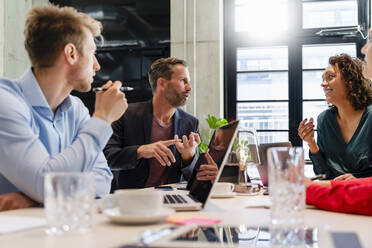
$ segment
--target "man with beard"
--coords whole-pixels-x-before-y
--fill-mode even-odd
[[[176,58],[162,58],[153,63],[148,74],[153,91],[153,98],[149,101],[130,104],[124,115],[117,121],[112,124],[114,133],[103,151],[114,174],[112,189],[153,187],[164,184],[180,182],[182,176],[187,180],[191,174],[198,157],[197,145],[201,142],[198,133],[199,120],[177,107],[184,106],[192,88],[186,62]],[[211,173],[216,173],[212,169]]]

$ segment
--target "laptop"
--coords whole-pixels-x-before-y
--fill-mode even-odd
[[[168,192],[164,194],[164,205],[179,211],[194,210],[202,210],[210,197],[212,190],[214,184],[217,182],[226,163],[234,142],[235,137],[236,137],[239,124],[239,121],[233,121],[224,126],[217,128],[214,132],[209,145],[209,153],[219,168],[216,178],[213,183],[210,181],[200,181],[195,178],[201,164],[207,164],[206,160],[203,153],[199,157],[187,186],[189,193],[175,192]]]
[[[259,153],[261,160],[261,164],[258,166],[257,167],[262,183],[264,186],[268,186],[268,159],[267,152],[269,148],[276,147],[291,147],[291,143],[289,142],[280,142],[276,143],[268,143],[260,144],[258,148],[259,149]]]

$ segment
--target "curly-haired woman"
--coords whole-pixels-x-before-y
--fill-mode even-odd
[[[317,143],[314,138],[314,126],[312,117],[308,122],[305,118],[299,125],[298,134],[304,141],[308,143],[310,150],[310,157],[314,166],[314,172],[317,174],[326,174],[328,179],[334,179],[345,180],[372,176],[372,90],[371,81],[367,79],[363,76],[363,67],[362,62],[358,59],[354,59],[345,53],[337,56],[333,56],[329,58],[329,65],[323,74],[323,81],[321,84],[325,93],[326,100],[332,106],[320,114],[318,117],[317,134]],[[367,66],[372,67],[372,63]]]
[[[324,74],[322,87],[325,89],[327,100],[335,106],[322,113],[318,120],[318,127],[321,131],[317,146],[313,140],[312,124],[300,123],[299,135],[312,146],[311,151],[316,172],[326,172],[337,173],[341,171],[349,172],[358,177],[370,176],[372,165],[372,93],[371,84],[360,76],[360,60],[351,60],[347,54],[330,58],[331,67],[326,70],[332,75]],[[354,213],[368,215],[372,215],[372,177],[356,179],[351,174],[345,174],[338,179],[351,179],[349,180],[330,180],[313,182],[306,178],[306,203],[327,210],[348,213]],[[365,77],[372,78],[372,42],[368,41],[362,49],[365,59],[363,73]],[[331,176],[338,174],[327,174]],[[372,29],[369,36],[372,36]]]

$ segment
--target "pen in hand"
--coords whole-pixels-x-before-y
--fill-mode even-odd
[[[132,87],[122,86],[124,87],[120,87],[120,91],[126,92],[124,91],[131,91],[135,89]],[[108,90],[108,88],[96,87],[91,90],[94,92],[104,91]]]
[[[311,181],[317,180],[319,180],[317,179],[321,180],[326,178],[326,175],[324,174],[320,174],[318,175],[309,179],[313,180]]]

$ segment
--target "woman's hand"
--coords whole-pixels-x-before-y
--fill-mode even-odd
[[[298,129],[298,134],[301,139],[308,143],[311,153],[314,154],[318,153],[319,149],[318,145],[316,143],[314,136],[314,121],[311,117],[307,123],[307,119],[304,119],[304,120],[300,122]]]
[[[331,187],[331,182],[328,180],[314,181],[309,178],[305,177],[305,186],[306,188],[310,186],[311,185],[317,185],[327,187]]]
[[[342,180],[346,181],[347,180],[352,180],[357,178],[352,175],[353,174],[348,173],[346,174],[344,174],[333,179],[335,180],[342,181]]]

